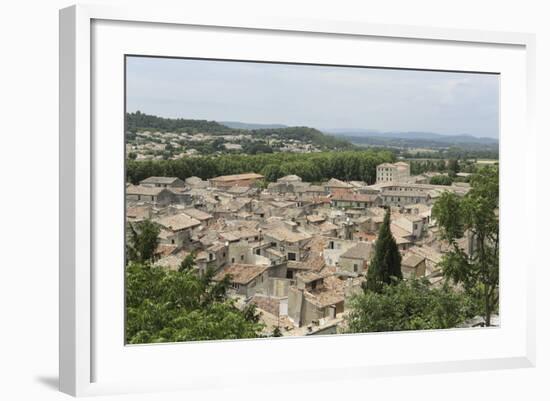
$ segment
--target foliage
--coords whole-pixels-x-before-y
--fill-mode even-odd
[[[410,330],[437,329],[451,328],[474,316],[474,306],[471,300],[464,294],[455,292],[447,285],[437,288],[431,286],[426,278],[400,281],[394,285],[383,284],[379,292],[366,291],[353,297],[351,301],[350,313],[347,319],[349,332],[353,333]]]
[[[237,155],[205,156],[172,160],[139,161],[133,160],[127,160],[127,180],[135,184],[144,179],[151,176],[175,176],[183,180],[194,175],[204,179],[208,179],[216,176],[252,172],[258,172],[264,175],[267,181],[272,182],[285,175],[294,174],[301,176],[305,181],[318,182],[326,179],[335,178],[343,180],[361,180],[371,184],[376,181],[376,166],[381,163],[396,161],[392,152],[368,150],[363,151],[323,152],[302,154],[290,153],[280,153],[249,155]]]
[[[486,325],[490,325],[491,314],[498,311],[499,293],[499,219],[498,215],[499,195],[498,167],[486,167],[478,173],[473,175],[470,180],[471,190],[462,198],[450,193],[444,193],[435,204],[432,211],[432,215],[441,229],[442,238],[451,245],[451,251],[444,256],[441,265],[446,278],[461,284],[468,293],[482,305]],[[472,253],[469,254],[459,246],[459,241],[466,236],[473,242]]]
[[[448,162],[448,174],[450,178],[454,178],[460,170],[460,167],[458,161],[455,159],[450,159]]]
[[[309,143],[313,144],[324,149],[353,149],[355,146],[346,140],[329,135],[327,135],[316,129],[308,127],[286,127],[284,128],[277,128],[257,129],[249,131],[252,135],[260,138],[273,137],[287,141],[292,140]]]
[[[430,184],[435,185],[444,185],[449,186],[453,183],[453,179],[450,177],[446,175],[438,175],[433,177],[432,177],[429,182]]]
[[[131,263],[126,268],[126,341],[132,344],[145,343],[252,338],[259,337],[263,326],[259,321],[259,316],[253,307],[240,311],[226,295],[229,284],[229,277],[220,282],[213,282],[213,271],[209,270],[201,277],[197,276],[191,268],[180,269],[180,271],[171,271],[145,264]]]
[[[273,148],[267,144],[262,142],[248,142],[243,145],[243,151],[248,154],[253,154],[251,155],[262,153],[273,153]]]
[[[395,283],[403,278],[401,270],[401,257],[395,240],[390,229],[390,211],[388,208],[383,222],[379,230],[378,236],[375,245],[375,252],[367,271],[367,280],[365,283],[365,290],[370,291],[379,292],[383,289],[383,284],[390,284]]]
[[[158,236],[160,232],[160,227],[155,223],[148,219],[141,222],[135,223],[128,222],[128,234],[129,236],[126,247],[127,261],[142,262],[152,261],[154,253],[158,245]]]
[[[276,326],[273,331],[272,336],[273,337],[281,337],[283,336],[281,331],[279,327],[277,326]]]

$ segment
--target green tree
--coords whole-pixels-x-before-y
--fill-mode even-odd
[[[433,207],[432,214],[441,230],[441,237],[451,245],[451,249],[443,258],[441,264],[443,272],[446,278],[461,284],[466,292],[480,303],[486,326],[491,325],[491,315],[498,311],[499,293],[499,219],[498,215],[499,195],[498,167],[486,167],[477,174],[472,175],[470,180],[471,188],[467,195],[462,198],[450,193],[444,193]],[[472,244],[468,253],[459,244],[459,240],[464,238]]]
[[[392,285],[383,284],[379,292],[367,291],[351,298],[350,312],[347,318],[348,331],[352,333],[409,330],[442,329],[455,327],[475,314],[475,308],[473,303],[467,295],[455,292],[446,284],[440,288],[432,287],[427,279],[404,280]]]
[[[192,252],[184,258],[180,264],[178,268],[178,271],[182,272],[186,271],[190,271],[195,265],[195,254]]]
[[[460,167],[458,161],[455,159],[450,159],[448,163],[448,171],[449,177],[454,178],[460,170]]]
[[[126,341],[131,344],[163,342],[232,339],[260,337],[263,326],[259,321],[259,317],[253,306],[242,311],[227,297],[228,277],[221,281],[213,281],[213,272],[209,271],[201,277],[197,276],[192,268],[176,271],[166,270],[162,268],[140,263],[130,263],[126,268]]]
[[[375,245],[375,252],[367,271],[367,280],[365,283],[365,289],[370,291],[379,292],[383,289],[383,284],[390,284],[402,279],[401,264],[401,257],[395,240],[390,229],[390,209],[388,209],[383,222],[379,230]]]
[[[128,261],[141,262],[151,261],[152,260],[159,241],[158,237],[160,232],[160,227],[155,223],[148,219],[141,222],[135,223],[128,223],[129,232],[128,233],[129,236],[126,247]]]
[[[431,178],[429,183],[433,185],[445,185],[449,186],[453,183],[453,179],[449,176],[445,175],[438,175]]]

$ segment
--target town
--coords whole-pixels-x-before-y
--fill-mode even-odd
[[[334,178],[321,182],[307,182],[297,175],[286,175],[264,185],[264,176],[254,171],[238,174],[212,177],[206,180],[193,176],[183,179],[165,176],[152,176],[126,186],[126,204],[127,230],[145,220],[155,223],[159,228],[158,242],[151,263],[163,269],[177,271],[185,260],[192,256],[194,273],[200,277],[210,270],[214,272],[213,281],[230,280],[229,296],[240,310],[254,304],[266,337],[275,332],[283,336],[297,336],[341,333],[346,331],[346,316],[349,312],[349,299],[362,291],[381,225],[388,209],[391,217],[390,229],[401,255],[401,268],[404,279],[425,278],[434,288],[443,284],[440,261],[450,245],[439,236],[439,229],[432,219],[432,207],[442,195],[449,192],[464,198],[471,188],[467,182],[454,182],[450,185],[429,184],[434,173],[411,175],[410,166],[406,161],[376,165],[376,182],[370,185],[362,181],[345,181]],[[457,243],[467,256],[473,252],[474,243],[472,235],[465,235]]]

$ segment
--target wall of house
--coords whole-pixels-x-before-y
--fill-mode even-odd
[[[340,257],[339,259],[338,266],[339,270],[348,272],[352,273],[356,273],[360,274],[366,271],[366,267],[367,261],[363,259],[359,259],[351,258]],[[357,264],[357,270],[353,267]]]
[[[340,259],[340,255],[341,255],[351,248],[357,244],[355,241],[351,241],[342,239],[330,238],[327,247],[323,252],[323,256],[327,265],[332,266],[336,266]],[[333,243],[333,248],[330,248],[331,243]]]
[[[289,318],[293,320],[295,326],[298,327],[300,322],[301,315],[302,305],[304,301],[304,296],[302,291],[294,287],[290,287],[288,293],[288,314]]]
[[[269,277],[268,280],[267,291],[267,295],[275,297],[287,297],[289,293],[289,289],[292,282],[291,279],[275,277]]]

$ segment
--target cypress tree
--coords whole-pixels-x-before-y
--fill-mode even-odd
[[[403,278],[401,270],[401,257],[395,240],[390,229],[390,211],[388,208],[383,223],[379,230],[378,236],[375,247],[375,253],[368,268],[367,275],[367,280],[365,284],[365,289],[371,291],[380,292],[383,284],[390,284]]]

